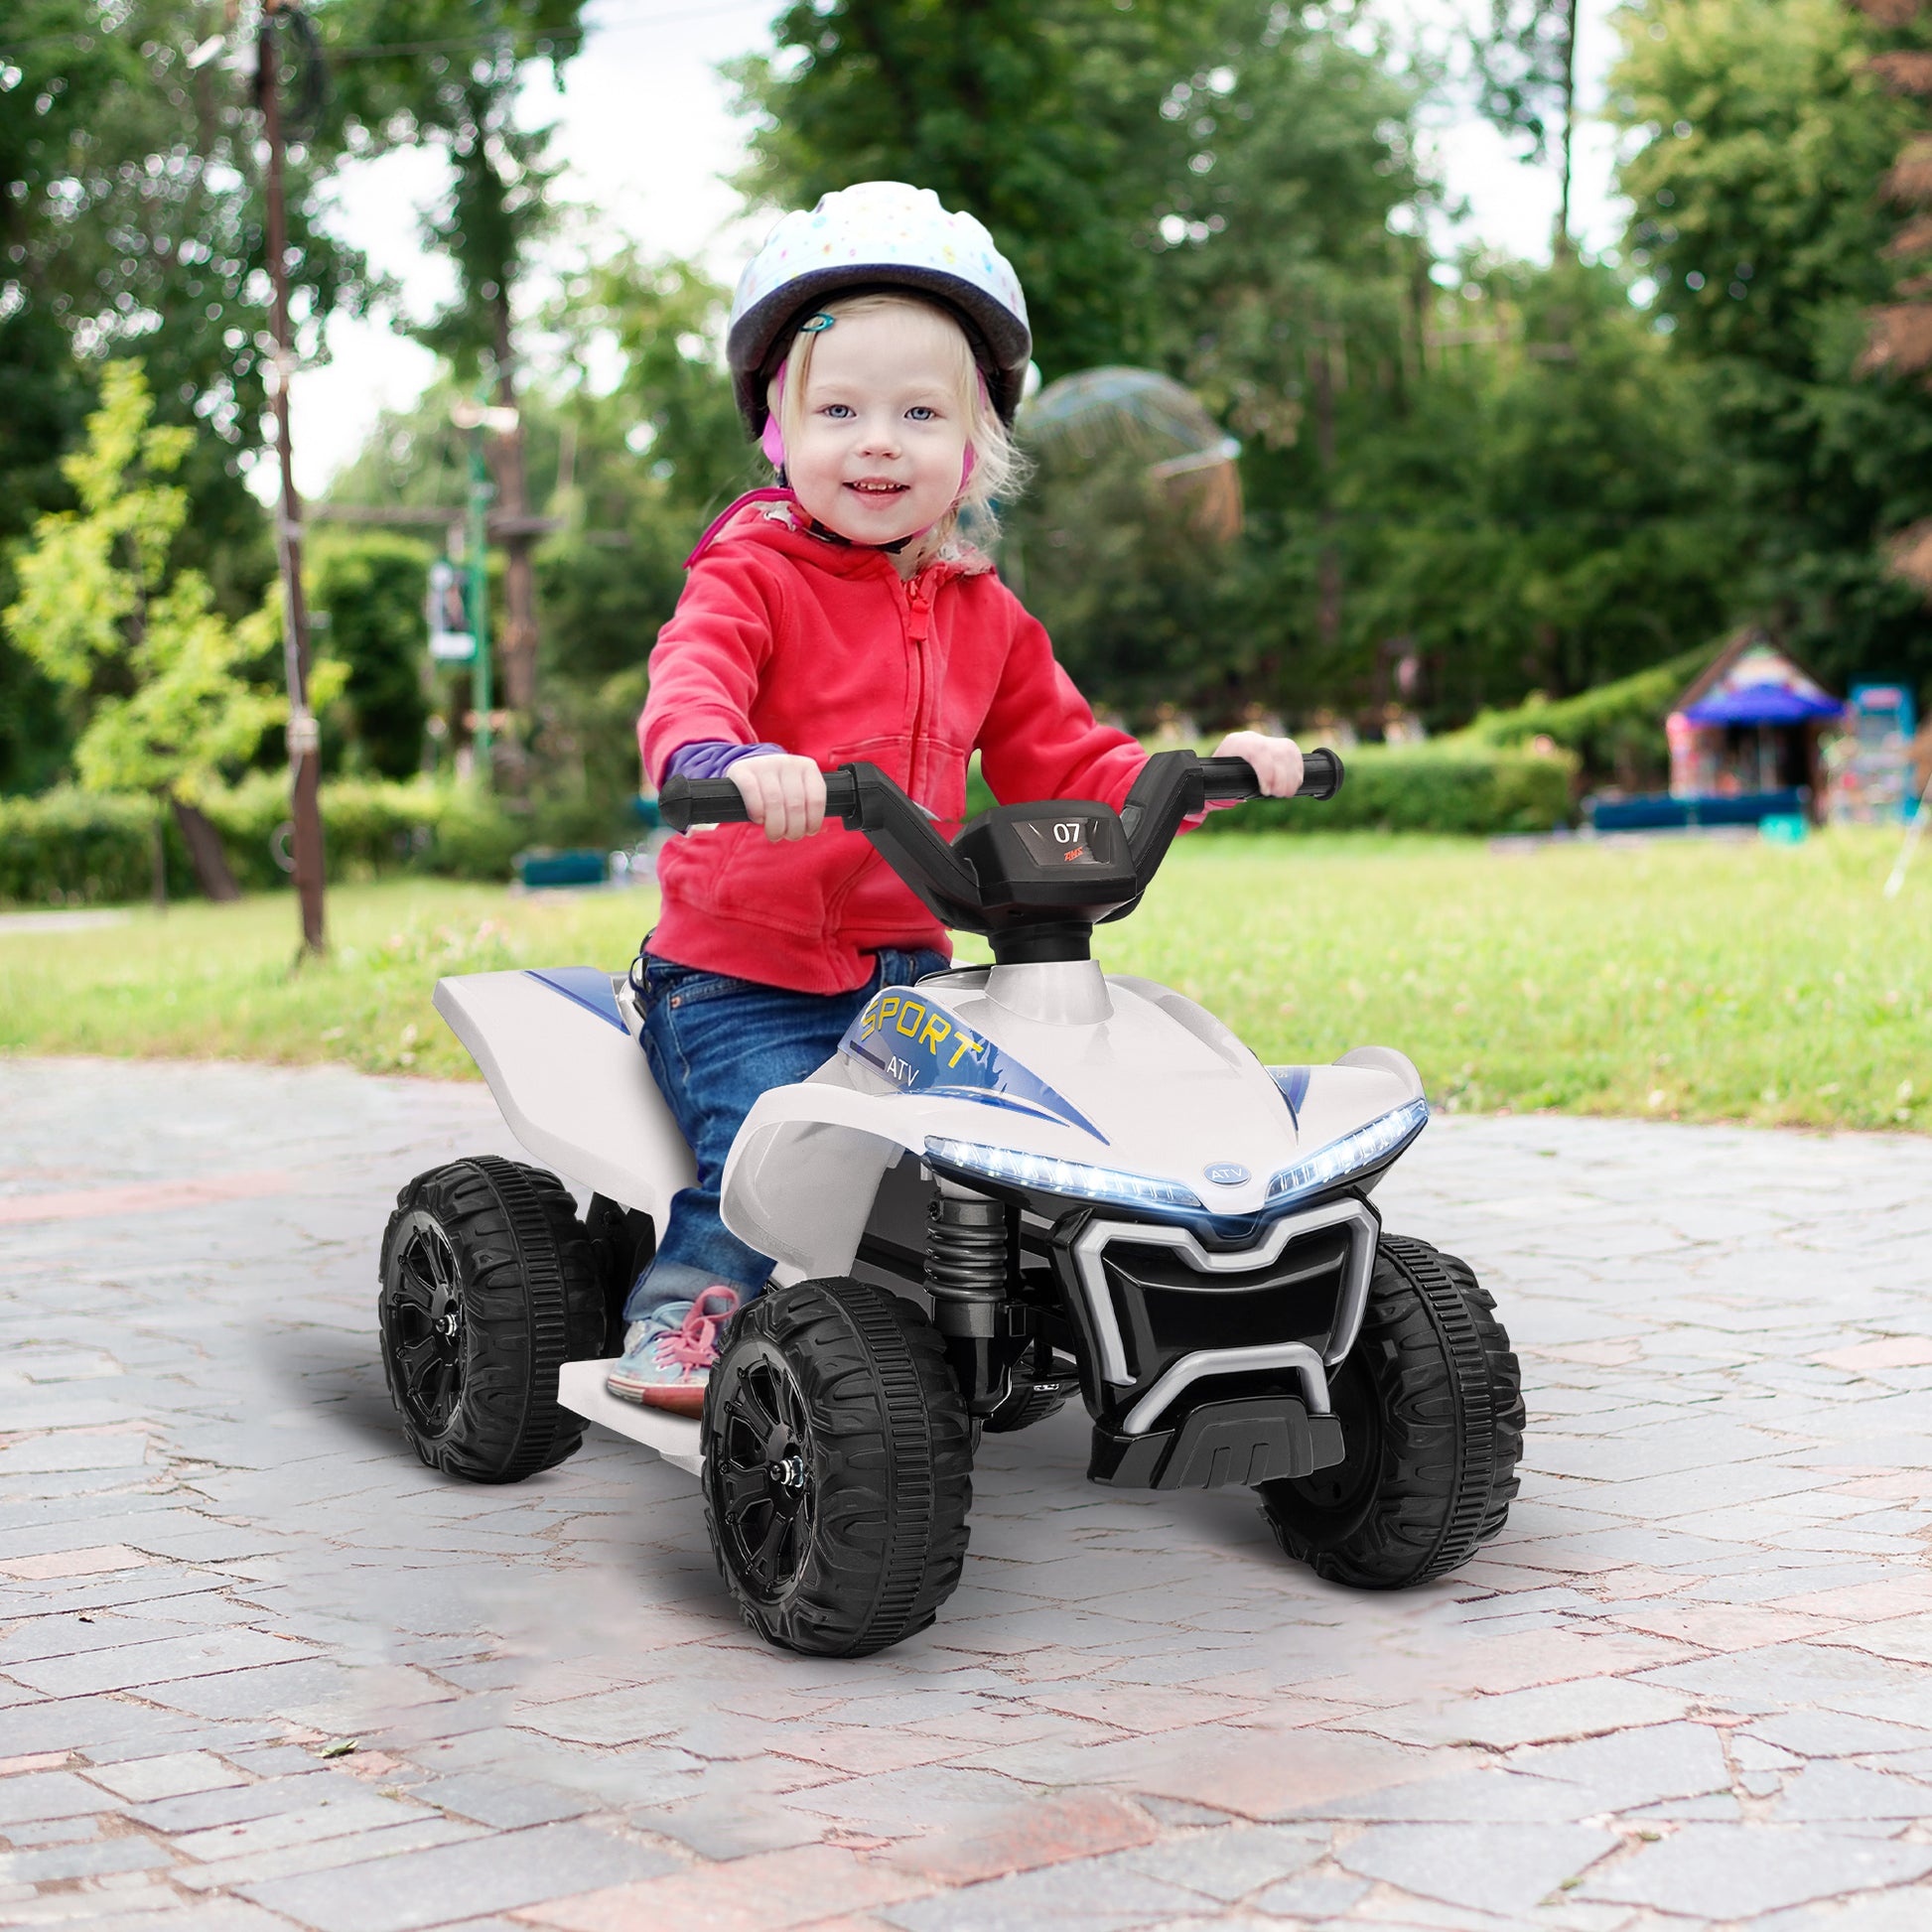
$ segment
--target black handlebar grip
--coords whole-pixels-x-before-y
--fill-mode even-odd
[[[695,779],[673,775],[661,788],[658,802],[661,822],[680,834],[695,825],[750,822],[743,794],[731,778]],[[846,766],[826,774],[827,815],[850,823],[859,811],[857,778]]]
[[[838,817],[850,828],[857,828],[861,810],[858,773],[849,765],[843,765],[826,774],[826,817]]]
[[[681,834],[696,825],[749,821],[749,814],[742,792],[730,778],[701,779],[673,776],[661,787],[658,802],[662,823]]]
[[[1200,759],[1199,768],[1203,784],[1203,800],[1207,803],[1224,803],[1250,800],[1260,795],[1259,780],[1254,767],[1247,759],[1236,757]]]
[[[1200,761],[1204,802],[1215,803],[1246,801],[1260,796],[1259,780],[1252,764],[1243,758],[1204,759]],[[1327,799],[1340,789],[1344,774],[1341,760],[1331,750],[1315,749],[1304,754],[1304,778],[1295,796],[1299,798]]]

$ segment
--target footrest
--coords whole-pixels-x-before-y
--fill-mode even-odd
[[[558,1396],[561,1407],[649,1447],[664,1460],[696,1476],[702,1468],[700,1421],[621,1400],[610,1394],[605,1383],[618,1358],[571,1361],[560,1370]]]
[[[1186,1414],[1175,1428],[1130,1436],[1095,1426],[1088,1479],[1113,1486],[1170,1489],[1256,1486],[1266,1481],[1304,1476],[1343,1460],[1344,1449],[1339,1422],[1333,1415],[1310,1415],[1304,1403],[1294,1397],[1274,1396],[1203,1403]]]

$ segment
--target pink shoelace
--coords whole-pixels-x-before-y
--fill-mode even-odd
[[[657,1347],[660,1362],[687,1370],[707,1369],[716,1361],[716,1331],[739,1306],[740,1296],[736,1290],[721,1285],[703,1291],[694,1301],[678,1330],[666,1332],[658,1338]],[[706,1306],[722,1299],[723,1306],[718,1313],[706,1313]]]

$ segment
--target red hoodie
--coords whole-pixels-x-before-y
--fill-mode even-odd
[[[976,553],[934,561],[905,582],[881,550],[833,544],[794,529],[790,504],[769,502],[744,505],[699,545],[674,617],[663,626],[651,655],[649,696],[638,726],[644,768],[655,783],[682,746],[706,741],[778,744],[829,770],[850,759],[874,762],[949,827],[963,816],[968,759],[976,749],[994,795],[1007,802],[1065,797],[1122,804],[1147,756],[1127,733],[1100,725],[1052,654],[1047,634]],[[662,910],[649,947],[655,957],[797,991],[832,994],[864,985],[877,947],[950,949],[945,931],[860,835],[833,821],[813,839],[772,844],[756,825],[716,826],[672,842],[658,856]]]

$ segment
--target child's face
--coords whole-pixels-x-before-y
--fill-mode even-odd
[[[797,433],[786,438],[785,469],[792,489],[811,516],[856,543],[889,544],[925,530],[945,516],[960,493],[968,432],[956,385],[959,349],[954,324],[923,309],[897,309],[841,318],[819,336],[813,349]]]

